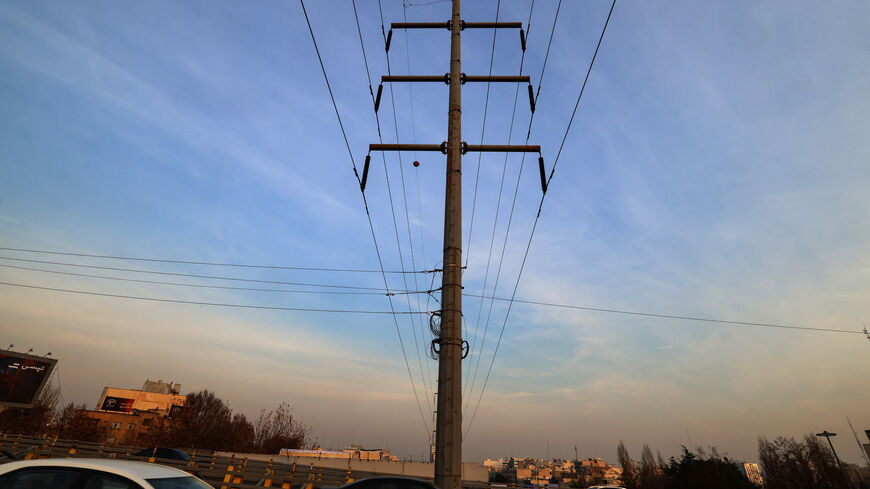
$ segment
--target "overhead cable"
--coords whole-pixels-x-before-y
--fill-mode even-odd
[[[470,249],[476,206],[479,179],[482,157],[483,152],[479,152],[473,193],[472,208],[467,245],[465,250],[466,256],[466,261],[465,266],[467,268],[470,257]],[[488,104],[491,86],[491,81],[487,81],[487,84],[480,140],[480,144],[483,145],[488,111]],[[493,29],[491,53],[488,76],[492,77],[494,58],[494,54],[496,43],[498,29]],[[498,23],[501,0],[499,0],[496,7],[495,23]],[[524,59],[525,50],[521,54]],[[522,60],[520,65],[522,68]]]
[[[406,222],[412,268],[416,268],[414,248],[410,226],[410,221],[407,202],[407,195],[404,176],[404,168],[401,152],[396,152],[399,168]],[[400,268],[404,270],[404,259],[395,211],[388,169],[383,151],[382,154],[385,176],[396,239],[397,249],[400,262]],[[421,379],[428,410],[433,410],[426,381],[423,371],[419,339],[417,335],[417,325],[413,322],[414,318],[410,317],[411,325],[414,338],[415,349],[418,359]],[[397,115],[393,84],[389,85],[391,106],[394,124],[396,143],[399,144],[399,135]],[[385,55],[388,75],[391,75],[391,64],[389,51],[385,49]],[[381,29],[383,34],[385,30],[381,6],[379,1],[379,11],[381,15]],[[408,288],[407,277],[403,275],[403,282],[406,289]],[[408,310],[412,309],[409,295],[408,298]]]
[[[426,263],[425,240],[423,229],[423,225],[422,200],[420,186],[420,172],[414,171],[418,209],[418,218],[420,235],[421,257],[422,263]],[[414,102],[413,83],[408,83],[410,114],[412,143],[416,145],[416,132]],[[431,344],[427,339],[426,331],[430,329],[424,327],[424,322],[422,318],[418,318],[418,321],[421,333],[422,344],[417,345],[424,350]],[[410,55],[410,42],[407,29],[404,30],[406,45],[406,65],[408,74],[411,74]],[[429,362],[426,360],[425,364],[428,378],[430,385],[434,384]],[[410,238],[410,222],[408,222],[409,243],[411,243],[412,249],[412,268],[416,268],[413,252],[413,245]],[[407,24],[407,5],[403,4],[403,19]],[[426,395],[428,407],[432,408],[432,404],[428,402],[432,398],[427,391]],[[420,299],[417,295],[417,308],[421,309]],[[415,276],[414,283],[415,288],[419,287]],[[407,202],[406,204],[406,219],[408,215]],[[417,159],[417,153],[414,151],[414,158]]]
[[[342,272],[357,273],[381,273],[381,270],[367,269],[341,268],[316,267],[294,266],[270,265],[214,262],[168,259],[121,256],[41,250],[6,247],[0,247],[0,250],[41,254],[107,259],[161,263],[183,264],[261,269],[291,270],[300,271]],[[433,271],[406,271],[393,270],[384,272],[391,274],[414,273],[429,273]]]
[[[269,306],[249,304],[237,304],[182,300],[137,296],[86,291],[51,287],[39,286],[7,282],[0,282],[0,285],[41,290],[87,295],[159,302],[224,307],[255,309],[289,311],[333,313],[344,313],[374,315],[399,314],[429,314],[424,311],[408,312],[401,312],[362,310],[314,308],[287,307],[277,306]]]
[[[193,278],[234,281],[252,283],[262,283],[286,285],[312,287],[363,290],[388,290],[375,287],[356,286],[300,282],[257,279],[209,275],[193,274],[174,272],[168,272],[152,270],[115,267],[51,261],[8,257],[6,256],[0,256],[0,260],[57,265],[82,268],[107,270],[140,273]]]
[[[388,299],[393,320],[409,379],[424,429],[427,437],[431,439],[430,431],[424,414],[422,408],[411,371],[404,343],[399,326],[396,311],[392,300],[392,296],[388,296]],[[375,248],[385,287],[389,290],[388,281],[384,272],[383,260],[378,245],[371,215],[368,206],[364,190],[361,188],[361,193],[372,238]],[[361,30],[354,0],[353,5],[359,33],[361,49],[365,60],[365,47],[362,37]],[[382,142],[382,138],[377,111],[375,111],[375,116],[377,121],[379,138]],[[371,86],[371,78],[367,69],[369,85]],[[383,15],[381,10],[381,15],[382,30],[383,32]],[[381,9],[380,0],[379,1],[379,10]],[[386,163],[384,158],[384,165],[386,170]],[[326,74],[324,70],[324,78]]]
[[[430,291],[403,291],[395,290],[388,292],[361,292],[324,290],[300,290],[225,286],[171,282],[151,280],[125,278],[100,275],[79,273],[17,266],[12,265],[0,264],[0,267],[7,268],[71,276],[137,283],[141,283],[199,288],[242,291],[267,292],[302,294],[333,295],[372,295],[381,296],[389,294],[391,295],[408,294],[428,294]]]
[[[486,376],[472,416],[466,431],[466,437],[475,418],[493,367],[495,360],[511,310],[527,259],[530,247],[540,218],[542,207],[547,193],[543,193],[541,199],[517,277],[500,332]],[[612,0],[612,4],[603,27],[585,78],[578,97],[577,101],[562,142],[563,146],[575,114],[599,50],[605,33],[614,9],[616,0]],[[549,183],[552,178],[556,163],[561,152],[561,147],[554,162],[554,166],[547,181]],[[531,129],[531,119],[530,123],[529,134]]]
[[[491,264],[492,253],[494,246],[494,241],[499,217],[504,186],[506,175],[507,164],[509,153],[506,152],[503,165],[492,231],[483,285],[483,291],[485,295],[489,279],[489,275]],[[463,399],[469,399],[471,391],[475,382],[486,334],[484,333],[476,359],[476,366],[471,376],[466,376],[463,389]],[[473,352],[477,342],[479,327],[484,299],[479,301],[477,318],[475,322],[475,327],[470,346],[468,351]],[[520,85],[517,84],[508,135],[507,143],[510,144],[512,138],[516,113]],[[526,32],[531,33],[530,24],[535,4],[534,0],[531,0],[529,14],[526,26]],[[522,75],[526,51],[523,49],[519,66],[519,75]],[[470,248],[471,238],[471,229],[470,227],[468,245]],[[476,189],[477,181],[474,185]],[[467,266],[468,260],[465,261]],[[495,35],[493,39],[495,42]]]
[[[679,320],[722,324],[797,330],[836,333],[864,334],[860,331],[836,329],[758,322],[740,321],[701,317],[667,314],[605,308],[554,303],[530,300],[514,299],[501,297],[485,296],[478,294],[465,293],[462,295],[470,297],[482,297],[499,301],[511,301],[515,303],[520,303],[541,306],[608,313]]]
[[[504,261],[508,238],[512,227],[514,211],[515,211],[519,188],[526,155],[523,153],[515,184],[515,188],[509,213],[503,242],[492,293],[495,294],[500,281],[500,277]],[[491,319],[494,301],[490,301],[482,338],[469,390],[469,402],[471,402],[471,396],[478,374],[489,324]],[[532,104],[536,103],[545,73],[553,37],[561,6],[560,0],[555,13],[547,48],[539,79],[538,92]],[[494,222],[487,268],[487,278],[494,241],[498,216],[496,216],[496,222]],[[531,112],[525,141],[527,145],[530,138],[535,113]],[[499,209],[508,156],[506,152],[502,179],[499,192]],[[530,21],[534,4],[534,0],[530,7],[528,31],[530,31]],[[515,106],[518,96],[518,89],[515,98]],[[470,421],[466,433],[471,425]],[[514,130],[511,126],[511,135]],[[480,315],[479,308],[478,323]],[[483,302],[481,299],[481,307]]]

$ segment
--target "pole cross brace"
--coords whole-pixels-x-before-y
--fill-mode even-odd
[[[452,21],[444,22],[392,22],[385,41],[385,50],[389,52],[392,36],[393,29],[442,29],[446,28],[448,31],[452,31]],[[469,28],[490,28],[494,29],[501,28],[512,28],[519,29],[521,45],[522,50],[526,51],[526,37],[521,22],[466,22],[460,19],[460,31]]]
[[[407,82],[442,82],[449,85],[449,74],[442,75],[386,75],[382,76],[382,83]],[[465,73],[460,73],[460,83],[464,84],[467,82],[498,82],[521,83],[530,83],[530,76],[513,76],[509,75],[491,76],[466,75]]]
[[[470,145],[463,142],[460,151],[464,154],[468,152],[515,152],[540,153],[541,149],[540,145]],[[369,144],[369,151],[437,151],[446,154],[448,147],[446,141],[439,144]]]
[[[391,23],[391,29],[437,29],[441,28],[452,29],[452,21],[444,22],[395,22]],[[522,22],[470,22],[460,21],[460,29],[463,30],[467,28],[522,28]]]

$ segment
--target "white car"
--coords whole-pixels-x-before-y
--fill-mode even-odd
[[[209,484],[181,470],[159,464],[111,459],[64,459],[56,458],[10,462],[0,465],[0,489],[214,489]]]

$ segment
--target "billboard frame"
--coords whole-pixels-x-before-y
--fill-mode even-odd
[[[37,387],[30,403],[8,401],[0,399],[0,406],[11,408],[32,408],[43,392],[54,372],[58,361],[56,358],[45,356],[32,355],[28,353],[22,353],[9,350],[0,350],[0,357],[14,357],[19,358],[24,361],[32,361],[46,363],[48,371],[43,375],[42,379]]]

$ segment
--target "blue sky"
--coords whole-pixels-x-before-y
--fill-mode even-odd
[[[597,307],[853,330],[868,322],[870,290],[870,122],[870,36],[867,3],[755,2],[622,2],[617,6],[551,184],[517,294],[518,298]],[[357,185],[299,3],[244,4],[203,2],[0,2],[0,247],[230,263],[377,269],[378,261]],[[514,304],[477,416],[465,440],[465,458],[553,455],[614,457],[619,438],[638,454],[644,441],[668,456],[687,443],[714,445],[736,457],[754,460],[757,435],[789,436],[827,429],[847,434],[846,415],[861,429],[870,427],[867,389],[859,380],[870,364],[862,335],[764,329],[536,307]],[[4,286],[0,295],[0,324],[9,342],[59,357],[64,398],[94,404],[103,386],[135,387],[147,378],[180,381],[186,389],[210,388],[246,414],[289,400],[325,447],[356,443],[389,447],[402,456],[420,457],[427,449],[435,363],[424,356],[426,324],[401,317],[220,308],[93,297]],[[477,154],[464,157],[465,292],[492,291],[515,188],[517,195],[496,296],[510,296],[541,196],[535,161],[495,154],[482,156],[476,197]],[[443,156],[422,153],[373,155],[366,196],[385,269],[431,269],[439,266],[443,219]],[[530,136],[551,167],[610,4],[598,0],[562,3]],[[356,164],[378,136],[351,2],[326,0],[306,3]],[[125,282],[0,267],[3,282],[180,300],[313,308],[390,310],[386,296],[296,294],[195,288]],[[437,143],[445,139],[447,88],[439,84],[386,87],[379,117],[385,141]],[[381,275],[161,265],[5,252],[0,256],[264,280],[383,287]],[[447,30],[395,32],[389,58],[393,74],[441,74],[448,70]],[[485,345],[464,363],[467,378],[481,359],[471,399],[475,401],[504,320],[506,305],[465,297],[466,338]],[[523,71],[537,86],[558,2],[537,1],[533,11]],[[506,144],[516,87],[496,84],[491,88],[484,142]],[[372,78],[387,72],[376,1],[359,0],[359,17]],[[463,72],[487,74],[493,40],[490,30],[463,32]],[[463,136],[470,143],[480,143],[486,86],[463,86]],[[447,19],[449,3],[403,8],[399,0],[382,1],[385,22]],[[503,30],[496,35],[494,74],[518,74],[521,53],[517,33]],[[0,264],[154,280],[227,285],[221,282],[0,260]],[[432,274],[387,277],[392,289],[428,290]],[[497,1],[465,2],[467,20],[495,20]],[[523,142],[530,113],[521,89],[511,144]],[[505,1],[499,19],[528,21],[529,1]],[[417,296],[394,298],[396,310],[431,310],[438,306]],[[846,460],[858,462],[858,447],[842,436],[837,447]],[[417,404],[395,330],[399,326],[421,408]]]

